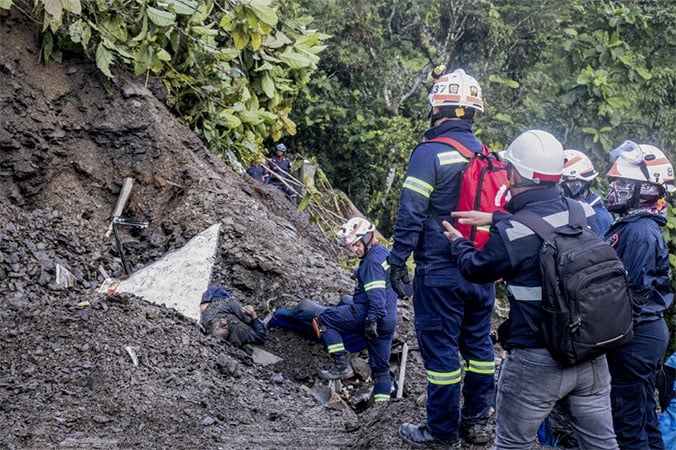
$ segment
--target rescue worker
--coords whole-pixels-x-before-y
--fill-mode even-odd
[[[270,159],[268,167],[270,171],[269,180],[270,184],[274,185],[293,198],[296,194],[291,188],[284,184],[283,180],[287,180],[289,178],[291,170],[291,162],[285,155],[287,151],[287,147],[282,142],[275,145],[275,156]]]
[[[412,445],[437,445],[460,446],[460,436],[470,443],[481,444],[488,442],[490,434],[487,424],[493,399],[495,366],[493,345],[490,336],[491,315],[495,297],[495,288],[492,282],[476,284],[463,280],[448,250],[449,245],[443,233],[441,219],[450,219],[450,213],[457,208],[462,174],[469,161],[453,148],[443,143],[423,142],[411,154],[399,202],[398,214],[393,233],[393,246],[390,256],[392,286],[401,299],[405,297],[399,283],[408,283],[407,260],[412,251],[416,266],[413,290],[416,335],[427,375],[426,424],[403,423],[398,431],[403,440]],[[478,82],[461,69],[438,76],[428,96],[431,104],[430,127],[424,134],[426,139],[444,136],[453,138],[472,151],[481,151],[482,147],[472,130],[475,113],[483,111],[482,93]],[[463,407],[461,411],[460,400],[463,365],[460,360],[459,351],[464,359]]]
[[[246,347],[247,344],[262,344],[268,337],[268,330],[264,322],[259,318],[251,305],[242,306],[230,293],[220,286],[212,286],[203,294],[200,305],[201,316],[200,324],[207,333],[243,349],[251,354],[252,350]]]
[[[595,185],[598,173],[590,159],[579,150],[568,149],[563,152],[564,159],[563,172],[559,185],[563,196],[588,203],[594,209],[599,227],[602,236],[612,223],[614,219],[606,207],[601,197],[590,189]],[[540,427],[538,431],[538,438],[541,444],[557,442],[548,418]],[[561,416],[560,406],[556,405],[554,417]]]
[[[672,304],[673,296],[669,273],[669,251],[661,230],[666,224],[666,192],[673,190],[673,167],[662,151],[654,146],[626,141],[611,153],[615,160],[607,175],[609,179],[608,209],[620,216],[606,233],[606,239],[615,250],[625,265],[634,302],[634,336],[632,340],[607,354],[612,381],[611,394],[615,432],[621,449],[665,449],[659,430],[655,399],[656,373],[668,346],[669,331],[662,314]]]
[[[600,196],[591,190],[595,183],[595,180],[598,174],[589,158],[583,153],[577,150],[568,149],[563,151],[564,160],[563,172],[560,184],[560,187],[564,196],[577,200],[586,202],[593,207],[596,214],[597,222],[600,228],[604,232],[609,228],[613,221],[613,217],[608,211],[603,201]]]
[[[269,180],[268,170],[266,167],[266,162],[265,157],[261,155],[258,161],[252,161],[249,167],[246,172],[250,176],[259,183],[263,184],[267,184]]]
[[[320,376],[325,379],[342,379],[351,378],[354,374],[340,333],[361,333],[366,339],[366,348],[374,382],[374,402],[379,403],[389,400],[392,386],[389,366],[392,341],[397,322],[397,298],[389,283],[389,266],[387,262],[388,251],[384,246],[380,245],[375,237],[375,227],[366,219],[355,217],[343,225],[339,231],[337,237],[341,245],[353,251],[360,260],[359,265],[352,276],[357,284],[351,301],[347,304],[327,308],[316,316],[313,323],[315,330],[326,346],[335,363],[335,367],[321,371]]]
[[[585,362],[565,368],[555,361],[547,349],[541,328],[531,326],[542,321],[542,284],[539,262],[542,240],[528,227],[505,216],[491,226],[489,239],[481,251],[477,250],[472,241],[466,239],[448,222],[444,222],[447,237],[451,243],[450,253],[465,278],[478,284],[503,279],[510,304],[509,318],[499,327],[499,341],[509,353],[502,365],[496,397],[496,425],[495,450],[529,448],[536,438],[538,428],[558,400],[569,412],[573,428],[576,432],[580,448],[605,450],[618,448],[613,431],[610,407],[610,376],[606,359],[603,355]],[[540,130],[530,130],[519,135],[500,156],[506,163],[511,199],[505,208],[511,214],[524,210],[531,211],[558,228],[569,224],[567,205],[562,197],[558,186],[563,170],[563,147],[550,133]],[[599,229],[593,209],[587,203],[582,203],[589,226],[598,233]]]

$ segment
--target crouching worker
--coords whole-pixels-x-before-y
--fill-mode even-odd
[[[248,344],[261,344],[268,338],[268,331],[266,325],[257,315],[253,307],[249,305],[243,307],[228,291],[218,286],[211,286],[203,295],[200,305],[201,315],[200,324],[206,332],[218,338],[226,341],[250,353],[252,351],[244,346]]]
[[[338,232],[338,241],[345,247],[352,250],[361,261],[353,276],[357,283],[351,303],[327,308],[316,316],[312,323],[316,332],[326,346],[335,363],[335,368],[321,371],[320,376],[325,379],[349,379],[354,375],[341,334],[358,333],[365,337],[369,363],[374,381],[374,399],[376,403],[389,400],[392,384],[389,371],[389,364],[392,340],[397,321],[397,298],[389,283],[389,265],[386,260],[390,252],[378,243],[374,235],[375,227],[363,218],[351,218]]]

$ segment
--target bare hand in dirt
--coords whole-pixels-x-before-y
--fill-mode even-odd
[[[478,226],[488,225],[492,223],[492,213],[483,212],[479,211],[456,211],[451,213],[451,216],[457,219],[457,223]]]
[[[251,319],[255,320],[257,316],[257,315],[252,305],[247,305],[242,308],[243,312],[251,317]]]
[[[455,240],[456,240],[463,237],[462,234],[447,221],[442,221],[442,225],[448,230],[444,232],[444,234],[448,239],[452,244]]]

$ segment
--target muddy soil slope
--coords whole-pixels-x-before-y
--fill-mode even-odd
[[[106,275],[120,276],[124,272],[114,240],[105,234],[124,177],[134,177],[135,185],[124,217],[151,222],[147,229],[126,231],[121,236],[128,262],[134,271],[146,266],[216,222],[223,224],[217,261],[211,282],[225,287],[261,313],[309,298],[328,305],[353,288],[349,275],[335,262],[338,250],[279,192],[233,172],[207,151],[191,131],[178,123],[143,83],[120,76],[113,82],[104,79],[89,62],[69,57],[61,64],[38,64],[39,47],[36,39],[38,27],[16,12],[0,14],[0,346],[0,448],[17,449],[72,448],[273,448],[362,448],[391,449],[406,448],[396,434],[400,422],[423,419],[425,383],[420,357],[415,348],[411,305],[401,302],[392,375],[397,376],[399,351],[405,341],[411,348],[403,398],[378,407],[348,402],[369,385],[359,378],[345,387],[344,403],[324,404],[316,397],[317,371],[330,362],[320,346],[283,329],[273,329],[266,347],[284,360],[268,367],[254,364],[248,354],[202,334],[195,322],[168,308],[131,296],[107,296],[96,292]]]

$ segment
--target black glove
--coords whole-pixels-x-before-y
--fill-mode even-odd
[[[401,288],[399,283],[409,284],[410,282],[407,269],[405,265],[394,265],[390,264],[390,283],[398,298],[403,299],[407,298],[407,296]]]
[[[377,330],[377,319],[373,317],[367,317],[366,319],[364,333],[368,340],[374,339],[379,337]]]

